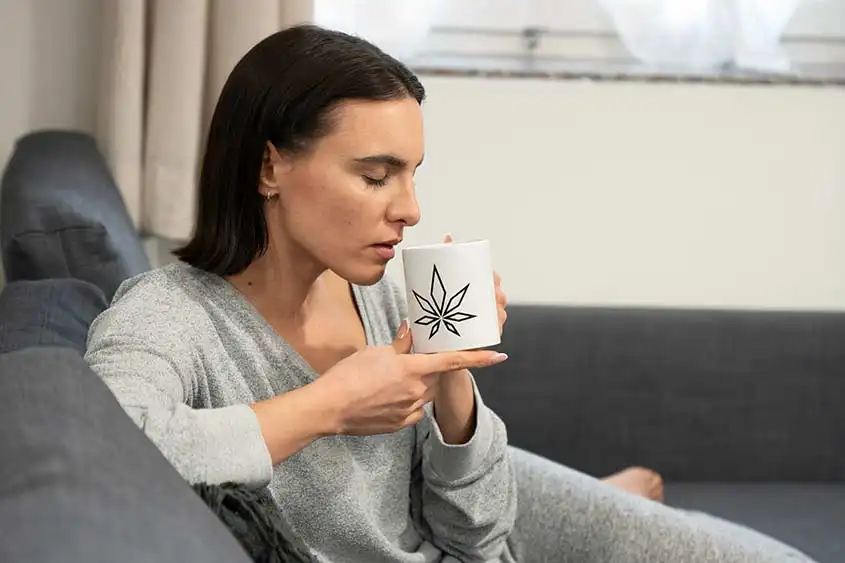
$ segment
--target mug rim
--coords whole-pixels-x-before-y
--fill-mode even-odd
[[[454,247],[471,246],[485,243],[489,243],[489,239],[473,239],[471,240],[454,242],[444,242],[419,245],[403,248],[401,252],[405,252],[419,250],[430,250],[444,248]]]

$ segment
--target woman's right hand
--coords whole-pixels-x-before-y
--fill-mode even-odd
[[[490,351],[467,351],[430,354],[410,354],[411,336],[404,322],[396,339],[391,345],[366,348],[342,360],[312,383],[252,405],[273,465],[279,463],[320,437],[339,434],[370,435],[389,433],[419,422],[424,416],[423,407],[433,399],[440,374],[444,372],[491,366],[506,359],[505,355]]]
[[[462,351],[427,354],[410,354],[412,340],[407,325],[404,321],[392,345],[365,348],[337,363],[313,384],[322,388],[326,401],[335,407],[335,434],[372,435],[392,432],[420,421],[424,415],[423,407],[433,399],[440,374],[449,371],[487,367],[504,361],[506,356],[490,350]]]

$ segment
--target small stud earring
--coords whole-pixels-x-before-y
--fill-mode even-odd
[[[264,195],[265,200],[269,202],[270,201],[277,196],[277,194],[269,192]]]

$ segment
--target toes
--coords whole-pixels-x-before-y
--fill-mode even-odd
[[[651,498],[658,501],[663,502],[664,500],[664,482],[662,476],[656,473],[657,472],[652,472],[652,476],[651,491],[652,493]]]

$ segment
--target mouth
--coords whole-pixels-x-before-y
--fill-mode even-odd
[[[388,261],[395,257],[395,246],[401,242],[401,238],[375,244],[371,246],[382,260]]]

